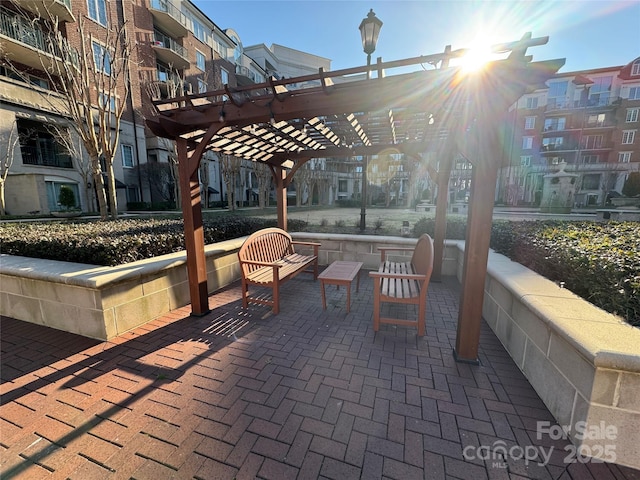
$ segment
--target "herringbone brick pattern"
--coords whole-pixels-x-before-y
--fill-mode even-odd
[[[210,296],[211,313],[199,318],[189,316],[189,308],[181,309],[109,342],[100,342],[2,317],[2,377],[0,417],[0,473],[3,479],[228,479],[458,479],[607,479],[640,478],[639,472],[607,463],[565,462],[570,443],[536,437],[536,422],[554,419],[488,328],[482,327],[480,366],[455,363],[452,354],[457,316],[458,285],[450,280],[430,285],[426,337],[418,338],[414,329],[385,326],[375,335],[372,329],[372,283],[363,275],[360,293],[352,292],[352,311],[346,315],[344,289],[327,288],[329,309],[322,311],[319,284],[303,277],[285,284],[279,315],[273,316],[267,307],[253,305],[243,312],[238,284]],[[504,452],[524,452],[526,447],[554,449],[549,460],[520,458]],[[500,446],[484,461],[479,448]],[[394,305],[400,315],[416,315],[412,308]]]

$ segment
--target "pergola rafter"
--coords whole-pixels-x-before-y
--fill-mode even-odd
[[[377,64],[336,71],[279,80],[271,79],[266,83],[178,97],[154,102],[156,116],[147,120],[147,125],[156,135],[177,141],[190,289],[193,313],[199,315],[208,312],[208,304],[200,196],[197,172],[202,155],[207,150],[267,164],[276,184],[279,227],[286,229],[286,190],[297,170],[311,158],[347,158],[390,152],[404,153],[419,162],[426,151],[439,152],[438,167],[430,166],[429,171],[438,185],[435,243],[435,278],[439,277],[444,243],[445,215],[449,176],[455,154],[460,150],[474,157],[458,335],[454,352],[458,360],[476,362],[484,283],[495,188],[500,159],[499,127],[509,106],[525,93],[539,87],[564,64],[564,60],[533,62],[526,49],[547,43],[548,37],[533,38],[527,33],[520,40],[494,46],[494,52],[509,53],[508,59],[491,62],[480,73],[465,76],[459,68],[449,67],[450,60],[465,55],[466,49],[452,51],[448,46],[443,53],[384,63],[379,58]],[[422,65],[421,71],[390,76],[387,72],[394,68]],[[311,82],[317,85],[296,90],[287,87]],[[370,71],[377,71],[377,77],[370,78]],[[440,68],[425,69],[425,64]]]

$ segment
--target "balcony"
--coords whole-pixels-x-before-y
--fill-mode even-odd
[[[188,68],[190,64],[187,51],[183,46],[177,43],[174,39],[155,30],[152,43],[152,47],[154,50],[158,59],[177,70],[180,70]]]
[[[67,52],[63,55],[52,41],[51,35],[35,23],[31,23],[25,18],[8,10],[0,8],[0,35],[3,45],[3,53],[10,61],[23,64],[38,70],[54,71],[54,64],[65,60],[78,64],[77,52],[73,51]]]
[[[555,152],[568,151],[572,151],[577,150],[577,145],[573,143],[566,144],[554,144],[542,145],[540,148],[540,152],[543,154]]]
[[[28,0],[13,0],[16,5],[20,8],[33,13],[38,16],[55,18],[62,22],[75,22],[75,18],[71,10],[71,0],[42,0],[38,1]]]
[[[154,23],[168,33],[176,37],[184,37],[188,35],[187,19],[183,13],[169,1],[165,0],[151,0],[150,11],[154,19]]]

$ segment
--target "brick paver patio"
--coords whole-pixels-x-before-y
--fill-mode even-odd
[[[2,379],[0,417],[1,478],[116,479],[316,479],[484,479],[608,479],[640,479],[639,471],[610,464],[577,461],[567,440],[537,439],[537,421],[555,421],[491,331],[483,324],[479,366],[456,363],[452,357],[457,316],[458,284],[450,279],[430,285],[426,337],[418,338],[414,329],[384,325],[376,335],[372,328],[372,281],[363,275],[359,293],[352,295],[351,313],[346,314],[344,288],[327,287],[328,309],[323,312],[319,284],[303,276],[284,285],[280,315],[271,315],[269,308],[255,305],[243,312],[238,283],[210,297],[211,313],[201,318],[190,317],[188,306],[109,342],[100,342],[2,317]]]

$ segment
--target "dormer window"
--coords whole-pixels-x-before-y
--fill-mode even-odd
[[[631,71],[631,76],[640,76],[640,59],[638,60],[637,60],[632,64]]]

